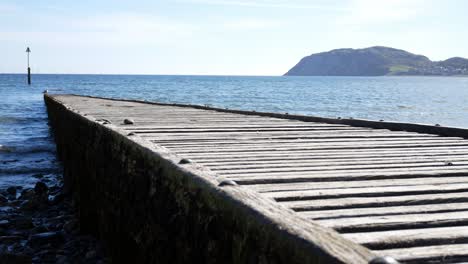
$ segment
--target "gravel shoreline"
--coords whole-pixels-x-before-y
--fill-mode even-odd
[[[34,176],[40,179],[33,188],[24,188],[20,186],[13,186],[0,190],[0,263],[73,263],[96,263],[103,264],[112,263],[106,255],[106,251],[102,244],[94,237],[80,233],[80,228],[71,198],[63,193],[63,186],[59,176],[55,181],[40,174]],[[45,183],[55,182],[51,187]]]

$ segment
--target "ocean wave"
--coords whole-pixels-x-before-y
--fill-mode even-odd
[[[2,145],[0,145],[0,153],[10,153],[14,151],[14,149],[13,148]]]
[[[23,116],[19,117],[13,116],[0,116],[0,124],[22,124],[37,123],[39,122],[44,123],[42,122],[47,122],[48,118],[46,117],[31,117]]]
[[[37,174],[57,174],[61,172],[60,168],[41,168],[33,167],[25,165],[26,166],[20,166],[12,168],[0,168],[0,177],[4,175],[23,174],[32,174],[30,175]]]
[[[411,109],[414,107],[402,105],[398,105],[396,106],[400,109]]]
[[[53,145],[45,145],[19,146],[6,146],[0,145],[0,154],[1,152],[10,153],[19,153],[23,154],[32,153],[51,153],[55,154],[56,150],[55,146]]]

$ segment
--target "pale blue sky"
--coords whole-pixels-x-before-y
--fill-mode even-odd
[[[425,55],[434,61],[456,56],[468,57],[468,1],[460,0],[346,0],[339,1],[309,0],[147,0],[140,1],[102,0],[26,0],[18,1],[0,0],[0,72],[24,72],[26,61],[25,47],[30,46],[32,51],[31,58],[33,71],[41,73],[185,74],[228,75],[281,75],[298,62],[304,55],[344,47],[358,48],[380,45],[398,48]]]

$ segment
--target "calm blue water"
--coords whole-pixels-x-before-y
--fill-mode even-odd
[[[164,102],[189,103],[250,110],[296,113],[330,117],[348,117],[424,123],[463,127],[468,127],[468,78],[412,77],[221,77],[199,76],[133,76],[111,75],[33,75],[33,86],[26,86],[24,75],[0,75],[0,188],[10,185],[31,185],[42,175],[47,179],[53,180],[53,176],[61,172],[55,157],[53,142],[50,137],[45,109],[42,99],[42,91],[48,89],[50,93],[70,93],[121,98],[143,99]]]

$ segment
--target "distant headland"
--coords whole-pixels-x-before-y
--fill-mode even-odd
[[[459,57],[455,57],[442,61],[432,61],[425,56],[415,54],[402,50],[386,47],[377,46],[373,47],[360,49],[337,49],[325,52],[315,54],[305,57],[285,74],[287,76],[374,76],[397,75],[397,76],[408,75],[449,76],[464,75],[468,75],[468,59]]]

